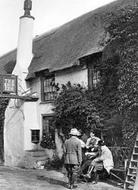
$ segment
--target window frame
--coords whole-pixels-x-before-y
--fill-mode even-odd
[[[51,82],[47,80],[53,79],[52,80],[54,79],[54,85],[55,83],[55,77],[52,73],[52,75],[48,75],[44,76],[41,77],[41,101],[44,102],[50,102],[54,101],[54,97],[56,96],[56,88],[54,86],[50,85],[49,85],[46,87],[50,89],[47,89],[46,93],[45,91],[45,86],[46,88],[45,84],[46,83],[44,82],[49,83]],[[53,96],[53,98],[49,98],[44,98],[46,97],[45,94],[47,94],[47,97],[50,93],[51,95],[51,97]]]
[[[40,129],[31,129],[31,142],[36,144],[40,142]],[[38,132],[38,134],[33,134],[33,132]],[[33,138],[34,138],[34,141]],[[38,137],[37,137],[38,136]],[[36,137],[37,137],[37,138]]]
[[[93,66],[89,66],[88,69],[88,87],[89,89],[93,89],[97,87],[97,85],[100,81],[100,71],[97,69],[99,68],[97,68],[92,65]],[[95,81],[97,82],[94,82]]]
[[[44,130],[44,118],[48,118],[46,119],[49,120],[49,121],[53,119],[54,118],[54,114],[42,114],[42,137],[43,135],[43,134],[50,135],[51,135],[54,141],[55,141],[55,128],[52,132],[52,128],[51,130],[49,125],[48,128],[49,129]],[[54,134],[51,133],[54,132]]]

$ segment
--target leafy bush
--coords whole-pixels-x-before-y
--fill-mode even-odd
[[[53,159],[48,161],[45,166],[45,168],[50,169],[54,169],[58,170],[62,169],[62,168],[64,164],[64,161],[62,157],[61,159],[56,155],[58,154],[54,154]]]
[[[87,88],[80,86],[82,85],[76,84],[72,85],[69,81],[66,85],[63,85],[61,90],[57,98],[56,98],[54,103],[55,107],[54,112],[55,110],[54,126],[55,124],[56,128],[62,128],[63,133],[67,136],[69,132],[72,127],[75,127],[82,130],[82,132],[85,132],[90,129],[95,127],[95,125],[91,125],[97,121],[99,117],[98,112],[94,104],[91,100],[91,95]]]
[[[51,135],[49,134],[45,134],[45,136],[44,134],[40,143],[40,146],[43,148],[51,149],[55,149],[56,147],[55,148],[55,143]]]

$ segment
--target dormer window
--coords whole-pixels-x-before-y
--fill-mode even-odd
[[[42,78],[41,83],[41,87],[42,91],[41,89],[42,96],[42,100],[43,102],[48,101],[53,101],[56,95],[55,81],[55,77],[53,75],[51,76],[47,76]]]
[[[102,59],[102,52],[99,52],[89,55],[86,56],[81,58],[80,61],[81,64],[87,65],[87,69],[88,83],[88,88],[91,90],[95,89],[99,85],[101,78],[101,74],[100,70]]]
[[[100,81],[100,71],[98,70],[96,69],[98,68],[90,67],[88,69],[88,85],[89,89],[91,89],[96,88]]]
[[[94,70],[93,75],[93,80],[92,78],[93,82],[93,87],[96,88],[98,83],[100,82],[100,71],[96,70]]]

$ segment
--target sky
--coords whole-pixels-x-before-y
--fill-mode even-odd
[[[35,17],[34,25],[34,29],[33,36],[41,35],[42,34],[65,23],[69,22],[69,21],[86,13],[102,6],[112,2],[116,0],[32,0],[32,8],[31,15]],[[19,17],[23,15],[24,13],[23,7],[24,3],[24,0],[0,0],[0,56],[16,48],[17,46],[18,33],[19,25]]]

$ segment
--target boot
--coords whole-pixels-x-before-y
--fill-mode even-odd
[[[73,185],[72,187],[72,176],[70,172],[68,175],[68,186],[67,184],[68,189],[72,189]]]
[[[91,177],[91,172],[93,171],[94,167],[92,164],[91,166],[89,166],[87,174],[83,175],[85,177],[90,179]]]
[[[94,181],[93,179],[92,184],[96,184],[98,182],[99,178],[99,174],[96,173],[98,172],[94,172]]]
[[[83,177],[88,178],[90,179],[91,177],[90,173],[86,173],[88,174],[84,174]]]
[[[69,184],[68,185],[68,189],[73,189],[73,185]]]

